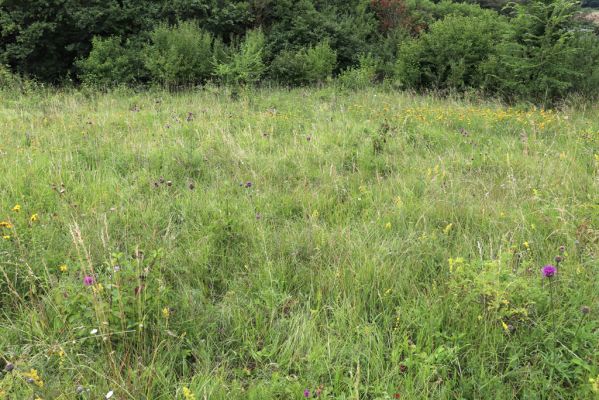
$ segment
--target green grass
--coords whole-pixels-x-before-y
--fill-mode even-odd
[[[172,94],[161,92],[34,92],[24,96],[5,92],[0,97],[0,221],[7,222],[0,245],[0,370],[11,362],[16,368],[0,376],[0,399],[100,399],[111,389],[116,399],[183,399],[185,387],[198,399],[301,399],[305,388],[327,399],[457,399],[594,399],[591,379],[599,375],[599,109],[551,111],[506,108],[500,105],[420,97],[374,89],[350,94],[329,88],[290,91],[254,90],[232,99],[224,89]],[[557,277],[543,279],[539,270],[559,254],[564,247]],[[95,285],[84,286],[83,276],[94,276]]]

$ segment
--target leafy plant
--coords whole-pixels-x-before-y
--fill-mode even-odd
[[[141,54],[141,45],[134,45],[130,40],[123,46],[121,37],[113,37],[105,38],[95,37],[92,41],[92,49],[88,57],[77,62],[77,65],[80,71],[79,77],[85,84],[93,86],[111,86],[121,84],[129,84],[141,80],[148,75],[144,66]]]
[[[265,38],[261,29],[248,32],[242,43],[228,54],[224,54],[224,60],[217,63],[215,73],[224,83],[237,85],[242,84],[253,84],[259,81],[263,74],[266,68],[263,60],[264,56]]]
[[[214,37],[209,33],[202,30],[195,24],[191,22],[181,22],[173,27],[162,24],[150,33],[151,44],[146,47],[144,62],[153,79],[168,86],[176,86],[198,84],[206,82],[212,75],[214,69],[213,62],[213,49]]]
[[[375,59],[368,55],[366,56],[361,56],[359,66],[347,69],[338,76],[338,81],[342,87],[355,90],[368,88],[372,84],[376,76],[377,65]]]
[[[271,77],[281,83],[289,83],[293,85],[299,85],[321,83],[331,76],[336,64],[336,52],[332,49],[327,41],[325,41],[313,46],[295,51],[285,51],[278,56],[273,62],[271,66]]]

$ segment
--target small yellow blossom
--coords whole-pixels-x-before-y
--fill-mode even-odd
[[[385,229],[391,229],[391,222],[387,222],[385,225]]]
[[[528,240],[527,242],[526,240],[523,244],[524,247],[528,250],[530,248]]]
[[[59,266],[59,270],[64,273],[68,271],[68,266],[65,264],[63,264]]]
[[[23,375],[26,379],[31,380],[31,382],[39,387],[43,387],[44,386],[44,382],[43,381],[39,375],[37,370],[36,369],[32,369],[28,372],[23,373]]]
[[[18,204],[15,204],[15,205],[12,209],[13,212],[20,212],[21,208],[22,207]]]
[[[104,288],[102,284],[100,283],[98,283],[93,286],[92,287],[93,292],[96,294],[102,293],[104,290]]]
[[[509,333],[510,331],[509,327],[502,319],[501,323],[503,328],[506,333]]]
[[[10,222],[6,221],[0,221],[0,228],[4,228],[11,229],[13,228],[13,226]]]
[[[454,271],[459,272],[463,269],[463,265],[465,260],[461,257],[456,257],[458,258],[449,258],[449,261],[448,259],[450,273],[453,273]]]
[[[165,319],[168,319],[170,316],[170,311],[168,307],[164,307],[162,310],[162,314]]]
[[[195,400],[195,396],[192,392],[188,387],[183,387],[183,396],[185,400]]]
[[[9,235],[3,235],[3,239],[6,240],[10,240],[11,236]]]
[[[403,204],[403,202],[400,196],[397,196],[395,199],[395,203],[398,208],[401,208]]]
[[[450,222],[444,229],[444,231],[443,229],[444,234],[448,235],[451,230],[453,226],[452,222],[451,224]]]
[[[318,210],[314,210],[311,215],[311,216],[313,219],[317,219],[319,216],[319,212]]]
[[[33,214],[32,216],[31,214],[30,221],[33,222],[37,222],[39,219],[38,214]]]

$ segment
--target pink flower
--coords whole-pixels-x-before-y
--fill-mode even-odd
[[[543,267],[541,271],[544,277],[550,278],[554,276],[557,272],[557,268],[555,266],[548,264]]]
[[[85,276],[83,280],[83,282],[85,286],[90,286],[94,284],[94,278],[91,276]]]

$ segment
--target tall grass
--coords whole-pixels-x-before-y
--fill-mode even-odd
[[[117,91],[110,93],[37,91],[26,95],[3,93],[0,100],[0,221],[4,221],[0,246],[0,399],[104,398],[110,392],[117,399],[300,399],[306,394],[333,399],[458,399],[591,398],[599,369],[599,262],[599,109],[549,111],[391,93],[376,89],[347,93],[327,88],[319,90],[254,90],[230,96],[226,90],[178,93]],[[543,278],[540,268],[562,256],[555,278]]]

